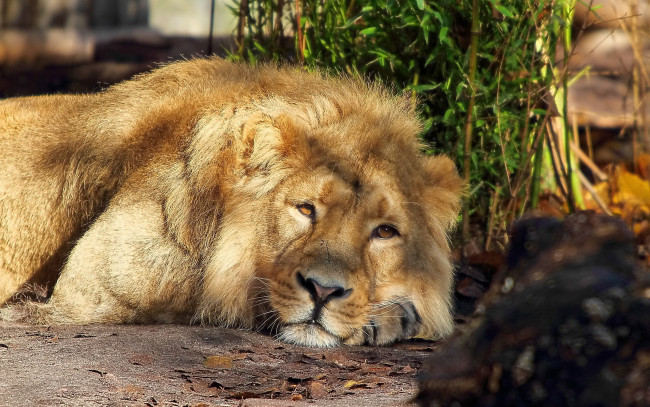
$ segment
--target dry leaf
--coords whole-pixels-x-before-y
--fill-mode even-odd
[[[224,356],[209,356],[204,360],[203,365],[208,368],[213,368],[228,369],[232,368],[233,364],[232,358]]]
[[[417,373],[417,369],[415,369],[409,365],[407,365],[396,371],[393,373],[398,374],[413,374]]]
[[[376,384],[367,382],[365,381],[361,382],[352,380],[348,380],[344,385],[344,388],[350,389],[367,388],[372,388],[376,387]]]
[[[617,179],[618,191],[615,195],[613,201],[627,206],[630,205],[636,205],[650,206],[650,182],[639,177],[638,175],[621,170],[618,174]]]
[[[385,380],[376,378],[371,380],[358,381],[350,380],[344,384],[344,388],[351,389],[360,389],[358,388],[372,389],[383,385]]]
[[[380,375],[384,375],[389,373],[392,369],[390,366],[380,365],[364,365],[361,370],[365,373],[371,373]]]
[[[144,390],[142,387],[135,385],[126,385],[126,386],[119,389],[118,390],[118,391],[126,393],[135,394],[144,394]]]
[[[314,381],[309,383],[307,387],[309,392],[310,397],[313,399],[318,399],[326,397],[328,394],[328,390],[325,385],[324,383],[318,381]]]
[[[638,168],[641,177],[642,177],[647,180],[650,180],[650,154],[645,153],[647,154],[642,154],[637,157],[636,168]]]

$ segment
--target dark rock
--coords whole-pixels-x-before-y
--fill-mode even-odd
[[[516,223],[512,230],[512,242],[507,258],[507,267],[483,302],[487,310],[482,318],[476,320],[470,330],[453,338],[426,362],[420,376],[420,391],[416,401],[422,406],[650,406],[650,284],[638,265],[632,234],[621,221],[601,215],[581,213],[569,217],[563,222],[545,218],[529,218]]]
[[[504,261],[502,253],[492,252],[484,252],[464,259],[456,266],[454,299],[454,304],[455,318],[457,322],[464,322],[471,318],[475,311],[477,305],[488,290],[491,284],[494,275],[503,264]]]

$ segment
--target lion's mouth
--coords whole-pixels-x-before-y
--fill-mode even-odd
[[[342,339],[328,331],[323,325],[313,320],[309,320],[301,323],[294,323],[283,326],[278,333],[278,339],[282,341],[302,346],[317,347],[333,347],[341,344]]]

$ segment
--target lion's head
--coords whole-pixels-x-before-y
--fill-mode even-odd
[[[449,334],[453,326],[450,308],[452,278],[447,233],[455,223],[462,183],[452,162],[446,157],[427,157],[421,154],[417,138],[420,126],[407,100],[393,96],[380,89],[341,81],[342,86],[316,90],[317,95],[304,101],[274,98],[254,102],[250,109],[222,111],[198,125],[196,143],[227,116],[231,126],[240,132],[241,145],[236,148],[239,165],[230,188],[232,199],[226,206],[221,241],[207,270],[203,301],[199,313],[201,319],[235,323],[234,315],[246,315],[258,325],[277,330],[280,340],[310,346],[333,346],[339,344],[384,344],[408,337],[436,338]],[[223,279],[234,275],[242,279],[241,270],[250,270],[245,274],[246,296],[236,292]]]

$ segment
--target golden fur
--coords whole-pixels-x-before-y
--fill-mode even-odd
[[[201,59],[171,64],[96,94],[17,98],[0,102],[0,305],[27,284],[47,284],[54,289],[47,304],[29,305],[31,318],[50,323],[200,322],[227,326],[272,328],[284,341],[313,346],[333,346],[339,344],[382,344],[408,337],[438,338],[451,332],[450,293],[452,279],[447,232],[455,223],[462,184],[449,158],[421,156],[416,136],[421,127],[407,100],[356,80],[325,77],[287,68],[249,67],[216,59]],[[1,311],[11,316],[11,305]]]

